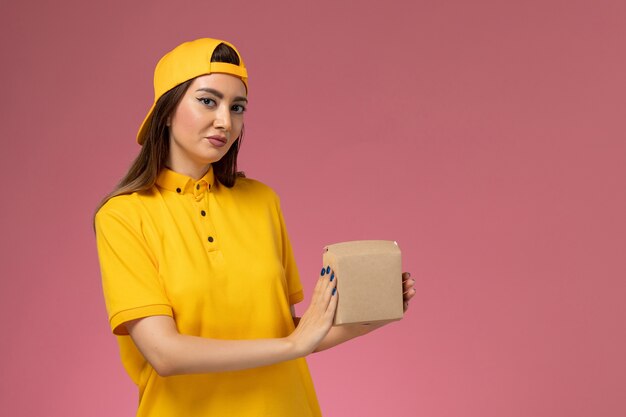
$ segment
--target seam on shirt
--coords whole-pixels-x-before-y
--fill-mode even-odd
[[[303,290],[299,290],[299,291],[293,293],[289,295],[289,304],[296,304],[300,302],[304,299],[304,295]]]
[[[164,304],[152,304],[124,310],[116,313],[110,317],[110,324],[112,332],[117,335],[128,335],[128,332],[124,324],[129,321],[140,318],[158,315],[165,315],[173,317],[173,314],[171,306]]]

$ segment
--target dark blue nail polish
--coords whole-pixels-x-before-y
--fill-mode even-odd
[[[327,266],[326,271],[327,274],[330,273],[330,269],[331,270],[330,266]]]
[[[324,276],[326,272],[326,269],[324,268],[322,268],[321,272],[321,276]]]
[[[336,288],[333,288],[332,295],[334,296],[336,292]]]
[[[333,272],[330,277],[330,281],[332,282],[334,278],[334,272]]]

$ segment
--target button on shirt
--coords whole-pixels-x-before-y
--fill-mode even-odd
[[[117,335],[124,367],[139,388],[140,399],[138,416],[275,416],[321,416],[305,358],[301,358],[268,366],[240,371],[160,377],[138,351],[127,332],[125,323],[134,319],[155,315],[172,315],[181,334],[221,339],[279,338],[289,335],[294,328],[289,306],[303,300],[303,292],[277,196],[270,187],[252,179],[238,178],[233,188],[222,186],[214,177],[212,167],[199,181],[165,168],[160,173],[155,185],[149,190],[111,198],[97,213],[95,221],[97,242],[105,300],[112,331]]]

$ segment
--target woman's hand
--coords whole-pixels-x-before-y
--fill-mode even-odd
[[[350,324],[332,327],[328,334],[324,339],[317,347],[314,351],[320,351],[331,348],[354,338],[367,334],[390,323],[388,322],[373,322],[375,323],[363,324]],[[409,301],[416,293],[414,286],[415,280],[410,277],[410,273],[406,272],[402,274],[404,311],[408,310]]]
[[[409,302],[411,298],[415,295],[416,291],[414,287],[415,283],[415,280],[411,278],[410,272],[405,272],[402,274],[403,284],[403,288],[404,312],[406,312],[409,306]]]
[[[310,305],[299,321],[298,325],[294,331],[288,338],[294,345],[297,352],[302,356],[308,355],[315,350],[331,329],[337,304],[336,285],[336,281],[334,273],[329,266],[322,269],[321,275],[314,290]]]

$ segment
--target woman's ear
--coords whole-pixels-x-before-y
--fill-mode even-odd
[[[166,120],[166,126],[169,127],[171,126],[171,116],[169,116]]]

